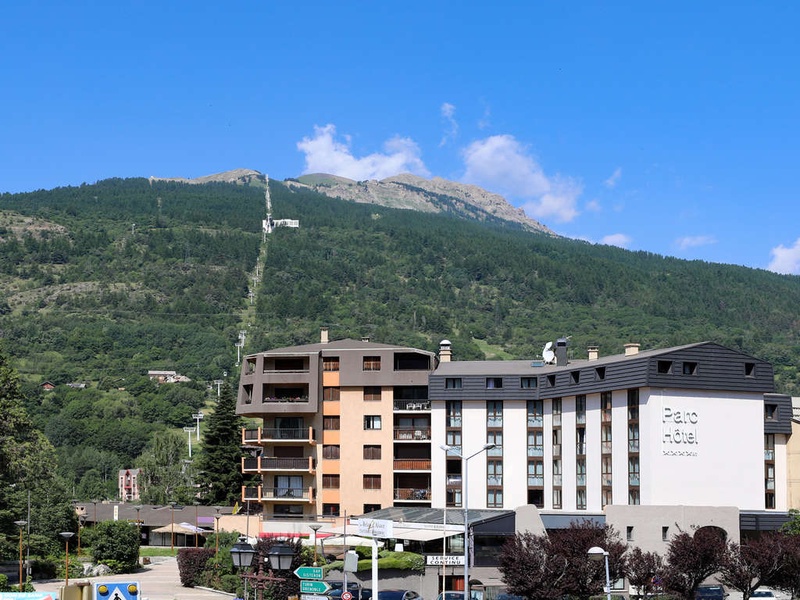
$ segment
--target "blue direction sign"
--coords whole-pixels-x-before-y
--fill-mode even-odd
[[[300,579],[306,579],[321,580],[323,577],[323,567],[302,566],[295,569],[294,574]]]
[[[330,589],[330,585],[326,581],[312,580],[300,580],[300,592],[304,594],[325,594]]]

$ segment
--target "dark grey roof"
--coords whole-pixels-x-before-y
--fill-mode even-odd
[[[434,524],[439,525],[443,524],[445,510],[426,507],[388,507],[362,515],[360,518],[386,520],[394,521],[398,526],[401,522],[406,524],[413,523]],[[469,509],[469,523],[481,523],[515,514],[513,510]],[[446,511],[447,524],[464,525],[464,511],[458,507]]]
[[[356,340],[347,338],[326,343],[317,343],[272,349],[258,354],[273,355],[298,354],[314,354],[327,351],[368,350],[372,349],[377,350],[396,350],[423,353],[430,355],[434,355],[434,353],[409,347]]]
[[[606,520],[605,514],[567,514],[551,514],[539,513],[543,524],[546,530],[559,529],[568,529],[572,523],[580,523],[587,520],[601,526],[605,524]]]

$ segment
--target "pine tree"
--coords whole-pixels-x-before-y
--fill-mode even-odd
[[[208,504],[231,505],[241,498],[241,487],[244,480],[241,471],[241,458],[243,454],[240,445],[242,420],[236,413],[236,398],[232,386],[226,381],[221,388],[219,399],[215,410],[207,419],[208,426],[205,431],[202,450],[199,456],[198,479],[202,503]]]

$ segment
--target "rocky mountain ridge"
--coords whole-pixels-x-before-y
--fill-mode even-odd
[[[523,229],[556,236],[552,230],[527,216],[522,209],[513,207],[502,195],[489,192],[477,186],[455,182],[436,177],[429,179],[406,173],[380,180],[357,181],[329,174],[310,174],[284,180],[284,184],[291,188],[312,190],[327,196],[355,202],[423,212],[439,213],[446,212],[469,220],[486,221],[494,220],[514,223]],[[236,169],[220,173],[192,179],[182,178],[162,178],[150,177],[150,181],[173,181],[192,184],[219,182],[257,185],[266,183],[266,175],[251,169]]]

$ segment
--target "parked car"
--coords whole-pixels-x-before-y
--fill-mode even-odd
[[[347,587],[348,591],[352,594],[354,600],[371,600],[372,596],[372,590],[369,588],[362,588],[359,582],[348,582]],[[331,587],[325,595],[332,600],[340,600],[343,590],[343,581],[339,580],[335,581],[327,581],[328,585]]]
[[[465,600],[465,593],[462,591],[443,591],[437,596],[437,600]]]
[[[379,590],[377,596],[377,600],[423,600],[421,596],[416,592],[412,590],[394,589],[389,589],[387,590]]]
[[[695,592],[695,600],[724,600],[728,595],[723,586],[719,585],[700,585]]]
[[[775,599],[776,597],[772,590],[767,589],[763,588],[758,588],[752,592],[750,598],[756,598]]]

